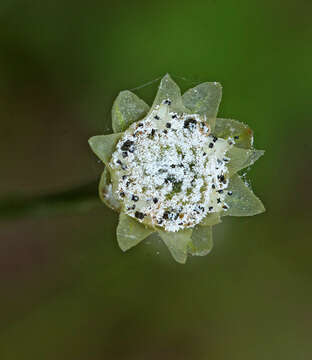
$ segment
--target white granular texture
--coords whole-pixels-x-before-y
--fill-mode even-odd
[[[231,146],[227,140],[218,139],[210,134],[209,125],[203,116],[186,114],[179,114],[170,111],[170,98],[162,104],[153,109],[146,118],[131,125],[120,140],[110,162],[110,166],[115,174],[114,179],[115,184],[114,190],[118,199],[122,201],[125,213],[144,223],[163,228],[167,231],[176,231],[194,226],[202,221],[207,214],[226,210],[227,206],[224,202],[228,182],[227,175],[227,164],[229,160],[225,155]]]

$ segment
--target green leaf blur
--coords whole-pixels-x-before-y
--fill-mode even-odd
[[[244,0],[155,1],[42,1],[2,0],[0,6],[0,94],[0,157],[1,161],[0,200],[0,265],[1,271],[0,360],[81,360],[210,359],[217,360],[310,359],[312,355],[310,314],[312,297],[311,240],[311,152],[312,34],[310,1],[266,0],[260,2]],[[252,218],[222,217],[222,224],[214,226],[214,249],[207,257],[192,257],[182,266],[174,262],[166,247],[153,235],[125,254],[120,251],[116,239],[117,214],[102,204],[97,195],[97,185],[104,167],[91,152],[86,140],[94,134],[112,133],[111,111],[114,100],[122,89],[129,89],[152,106],[158,82],[140,87],[168,72],[182,88],[182,93],[204,81],[222,83],[223,91],[218,117],[238,119],[254,130],[256,148],[265,149],[266,153],[247,174],[247,180],[266,207],[266,212]]]

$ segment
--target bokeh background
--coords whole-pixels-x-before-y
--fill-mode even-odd
[[[262,359],[311,359],[312,352],[311,184],[312,180],[311,157],[312,24],[311,19],[312,3],[304,0],[265,0],[260,2],[247,0],[159,1],[83,1],[1,0],[0,9],[0,244],[0,360],[110,359],[114,360],[173,359],[253,360]],[[92,135],[109,133],[111,129],[110,110],[114,99],[120,90],[139,87],[169,72],[184,90],[206,80],[222,82],[224,93],[219,115],[247,122],[255,132],[255,146],[267,152],[248,173],[250,183],[267,208],[266,213],[252,218],[227,218],[214,230],[215,246],[211,254],[202,258],[190,258],[185,266],[175,263],[159,240],[149,239],[124,255],[118,248],[115,236],[117,216],[96,199],[96,186],[102,167],[88,147],[87,140]],[[155,82],[135,91],[150,103],[159,84]],[[61,194],[46,199],[52,210],[39,204],[45,194]],[[62,197],[75,203],[72,207],[62,203]],[[21,213],[16,210],[23,203],[28,204]]]

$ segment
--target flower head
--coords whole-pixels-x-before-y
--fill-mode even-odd
[[[182,96],[179,88],[167,74],[161,81],[155,100],[151,108],[134,94],[129,91],[124,91],[119,94],[113,105],[112,114],[114,134],[92,137],[88,142],[95,153],[105,164],[99,187],[100,197],[108,206],[120,213],[119,224],[117,228],[117,239],[121,249],[125,251],[137,244],[153,232],[157,232],[168,247],[176,261],[184,264],[188,254],[201,256],[209,253],[212,247],[212,226],[221,222],[221,216],[249,216],[263,212],[264,208],[261,202],[245,184],[236,172],[251,165],[262,155],[263,151],[253,149],[253,135],[249,127],[235,120],[223,119],[216,119],[222,89],[220,83],[203,83],[189,90]]]

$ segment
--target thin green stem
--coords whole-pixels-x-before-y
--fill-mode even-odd
[[[70,214],[86,212],[101,205],[101,203],[98,197],[97,182],[93,182],[82,186],[62,192],[36,196],[24,196],[13,195],[0,199],[0,221],[6,221],[29,217],[42,217],[63,214]]]

